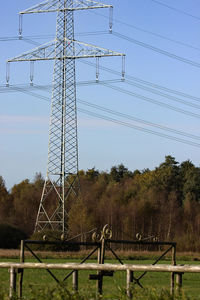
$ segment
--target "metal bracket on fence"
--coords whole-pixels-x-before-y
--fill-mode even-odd
[[[105,276],[109,277],[113,277],[114,271],[101,271],[101,274],[89,274],[89,279],[92,280],[98,280],[102,277]]]

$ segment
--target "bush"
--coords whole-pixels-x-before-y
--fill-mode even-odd
[[[43,251],[78,251],[80,250],[80,246],[76,244],[72,244],[68,245],[64,244],[64,243],[61,238],[62,233],[59,231],[43,231],[41,232],[37,232],[32,235],[30,239],[30,240],[39,241],[46,241],[46,243],[44,244],[35,244],[30,247],[34,250]],[[48,244],[48,240],[50,242],[55,242],[55,244]]]
[[[53,300],[51,299],[60,300],[84,300],[89,299],[82,296],[77,293],[73,293],[70,291],[66,289],[66,287],[57,286],[50,288],[48,287],[40,289],[40,288],[35,289],[31,289],[31,292],[28,298],[28,300],[36,300],[34,299],[41,300]]]
[[[28,296],[23,297],[23,300],[62,300],[87,300],[89,299],[94,300],[98,298],[90,291],[80,291],[80,293],[74,293],[74,291],[69,290],[63,286],[59,286],[48,288],[50,287],[43,288],[37,287],[37,288],[30,286],[28,292],[29,292]],[[196,300],[197,298],[187,296],[183,293],[177,294],[176,292],[174,296],[170,295],[169,291],[162,289],[163,290],[151,289],[144,289],[142,290],[134,289],[134,299],[137,300],[175,300],[173,299],[180,300]],[[98,299],[106,300],[110,299],[127,300],[126,292],[125,291],[119,291],[118,295],[110,294],[110,296],[106,295],[101,296],[99,295]],[[0,291],[0,300],[9,300],[8,296]],[[14,296],[11,300],[19,300],[18,296]]]
[[[16,249],[20,245],[20,241],[27,238],[26,234],[24,232],[17,228],[7,224],[0,224],[0,248],[7,249]]]

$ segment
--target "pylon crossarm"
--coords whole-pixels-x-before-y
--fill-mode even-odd
[[[52,0],[48,1],[42,2],[27,9],[18,13],[21,15],[24,14],[36,13],[49,12],[54,12],[58,10],[59,6],[59,1],[57,0]]]
[[[66,39],[65,40],[69,47],[68,46],[68,50],[71,51],[71,55],[70,52],[66,54],[70,56],[68,57],[70,58],[84,58],[97,57],[116,56],[125,56],[125,54],[100,47],[90,44],[74,40]],[[70,46],[71,44],[71,48]]]
[[[42,45],[24,53],[20,55],[13,58],[7,60],[7,62],[11,62],[28,61],[34,61],[47,60],[51,60],[56,59],[55,54],[55,48],[56,40],[53,40],[53,41],[46,43]]]
[[[110,8],[114,7],[112,5],[108,5],[94,1],[88,0],[83,1],[75,0],[73,2],[73,8],[72,6],[70,7],[69,5],[68,10],[78,10],[89,9],[106,8]]]
[[[32,7],[20,12],[19,14],[21,15],[25,14],[38,13],[55,12],[62,11],[82,10],[87,9],[108,8],[112,8],[112,5],[106,5],[95,1],[89,0],[82,1],[76,0],[73,1],[72,5],[70,5],[66,7],[62,7],[59,0],[49,0],[36,5]]]
[[[71,59],[84,58],[106,57],[115,56],[125,56],[125,54],[100,47],[94,45],[81,42],[75,40],[65,39],[65,41],[56,39],[52,41],[44,44],[34,49],[23,54],[7,60],[8,64],[10,62],[30,61],[53,60]],[[61,43],[66,43],[66,53],[64,56],[62,51],[55,52],[55,46],[58,50]]]

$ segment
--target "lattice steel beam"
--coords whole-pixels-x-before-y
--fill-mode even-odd
[[[74,0],[74,1],[70,3],[65,7],[60,8],[59,5],[60,0],[54,0],[50,1],[46,1],[34,6],[30,8],[20,12],[19,14],[25,14],[36,13],[55,12],[67,10],[71,11],[76,10],[92,9],[101,8],[112,8],[112,5],[106,5],[95,1],[85,0],[80,1],[78,0]]]
[[[58,60],[66,59],[89,58],[103,57],[114,56],[124,56],[126,55],[118,52],[103,48],[93,45],[78,41],[65,38],[61,40],[56,39],[48,43],[42,45],[13,58],[7,60],[7,62],[31,61],[46,60]],[[55,47],[57,48],[62,45],[64,40],[66,49],[65,53],[61,52],[59,56],[56,54],[55,56]]]
[[[73,201],[74,197],[78,196],[79,189],[78,166],[77,120],[76,95],[75,59],[86,58],[95,58],[113,56],[120,56],[124,59],[124,54],[81,42],[74,40],[74,10],[101,8],[112,8],[112,6],[88,0],[79,1],[77,0],[50,0],[34,6],[24,11],[20,12],[20,15],[32,13],[57,12],[57,17],[56,38],[52,41],[36,48],[23,54],[10,59],[6,62],[35,61],[46,60],[54,60],[53,89],[52,93],[50,125],[47,172],[39,207],[35,227],[35,231],[43,231],[48,229],[61,231],[63,236],[67,233],[68,228],[67,221],[67,212],[69,208],[69,202]],[[22,33],[21,22],[19,33]],[[7,79],[10,77],[7,72]],[[30,77],[33,78],[32,72]]]

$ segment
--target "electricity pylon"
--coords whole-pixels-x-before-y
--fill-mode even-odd
[[[75,63],[75,59],[82,58],[95,58],[111,56],[121,56],[123,61],[124,54],[74,40],[74,11],[78,10],[104,8],[110,8],[112,11],[112,6],[89,0],[49,0],[34,6],[19,13],[20,19],[20,23],[19,33],[22,34],[22,15],[26,14],[37,13],[57,12],[57,17],[56,38],[52,41],[36,48],[23,54],[8,60],[7,62],[29,61],[32,65],[34,61],[47,60],[54,60],[53,89],[52,93],[48,157],[47,173],[39,206],[35,227],[35,231],[55,230],[61,231],[64,236],[67,232],[67,203],[72,200],[73,196],[77,197],[79,190],[78,167],[77,121],[76,94]],[[30,75],[32,82],[33,76],[32,66]],[[49,210],[50,202],[52,207],[53,200],[53,209]],[[112,25],[110,20],[110,32],[112,29]]]

